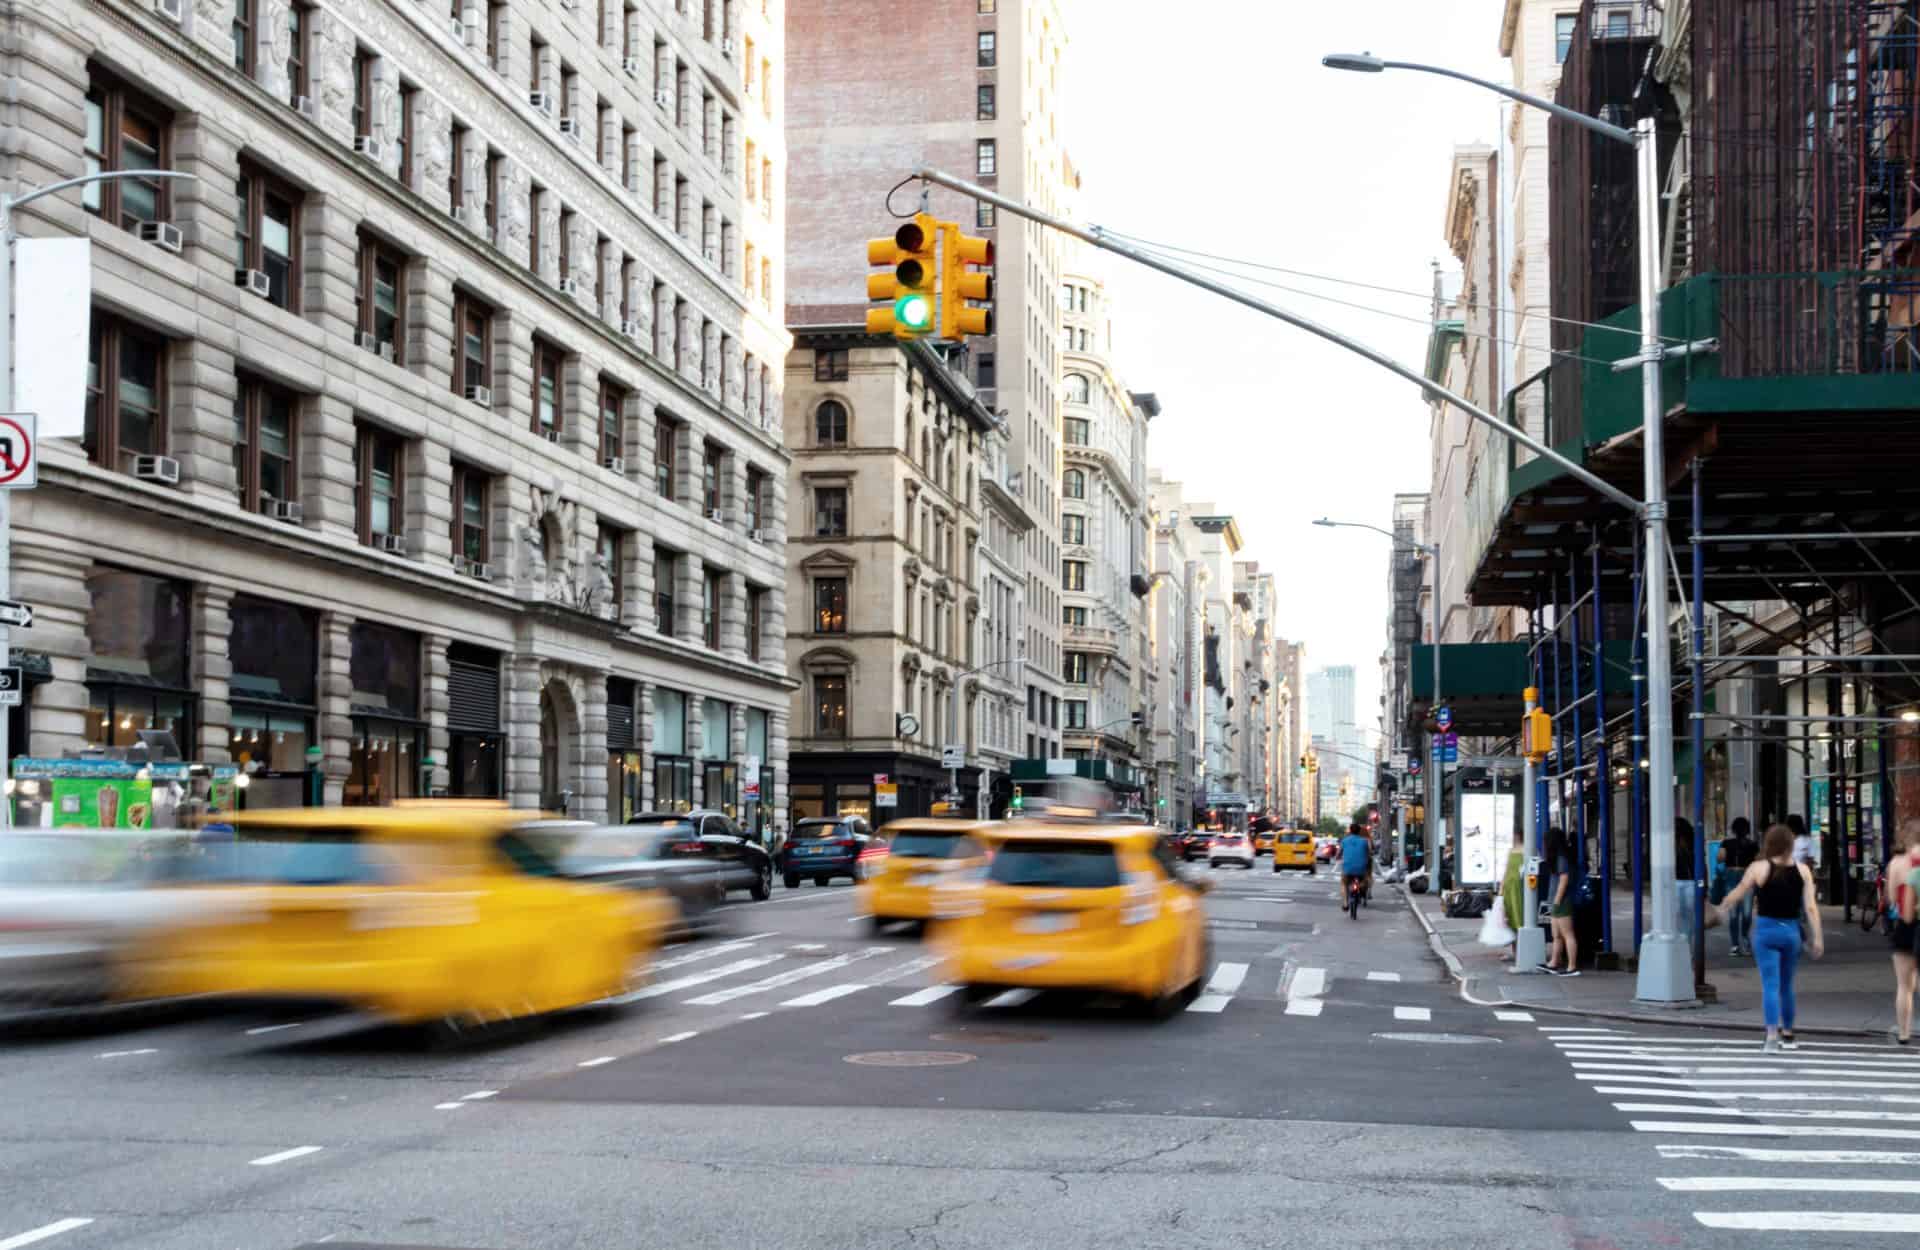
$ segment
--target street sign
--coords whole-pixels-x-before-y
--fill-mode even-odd
[[[748,801],[755,801],[761,797],[761,788],[758,780],[746,781],[742,783],[742,799]]]
[[[883,773],[878,773],[873,775],[873,781],[876,786],[885,786],[889,781],[889,774]]]
[[[1458,759],[1458,738],[1456,733],[1448,732],[1438,736],[1442,763],[1456,763]]]
[[[16,666],[0,667],[0,707],[13,707],[22,705],[23,685],[22,669]]]
[[[1422,772],[1422,762],[1418,756],[1410,756],[1408,762],[1407,769],[1410,775],[1417,776]]]
[[[0,489],[25,489],[37,485],[37,449],[35,433],[36,419],[33,413],[0,414]]]
[[[0,625],[15,628],[30,628],[33,623],[33,608],[29,604],[8,600],[0,600]]]
[[[1449,730],[1452,723],[1451,711],[1450,707],[1443,705],[1435,710],[1434,716],[1436,725],[1443,732]]]
[[[894,808],[898,806],[898,785],[893,783],[876,784],[875,791],[875,807]]]
[[[949,770],[964,768],[965,749],[963,745],[950,745],[943,746],[941,768]]]

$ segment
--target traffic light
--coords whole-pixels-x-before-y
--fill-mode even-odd
[[[1020,786],[1013,787],[1009,806],[1009,810],[1014,812],[1021,811],[1024,806],[1023,792]]]
[[[937,324],[937,233],[941,223],[923,212],[901,225],[891,239],[871,239],[867,246],[869,265],[889,267],[893,272],[868,275],[868,299],[887,302],[890,307],[867,310],[867,331],[872,334],[890,334],[901,339],[915,339],[934,332]]]
[[[941,222],[942,245],[940,261],[941,275],[939,290],[941,336],[949,341],[959,342],[969,335],[990,335],[994,332],[991,309],[967,307],[967,301],[992,301],[994,280],[990,274],[970,271],[972,266],[990,267],[994,262],[994,243],[989,239],[964,235],[956,223]]]

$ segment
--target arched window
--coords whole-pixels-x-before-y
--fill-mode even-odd
[[[1066,397],[1067,401],[1084,404],[1090,402],[1090,382],[1086,376],[1078,374],[1068,374],[1065,379]]]
[[[1074,499],[1084,499],[1086,495],[1086,480],[1084,471],[1076,468],[1065,470],[1062,481],[1062,490],[1065,498]]]
[[[834,400],[825,400],[816,409],[816,445],[823,447],[840,447],[846,445],[848,437],[848,411],[844,404]]]

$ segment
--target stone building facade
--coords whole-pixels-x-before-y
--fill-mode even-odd
[[[963,744],[967,762],[959,777],[963,807],[976,811],[984,769],[1004,780],[1023,713],[1020,679],[1024,602],[1014,590],[1019,567],[1009,558],[1034,522],[1005,484],[1007,431],[966,379],[930,345],[867,335],[862,328],[796,327],[785,392],[794,527],[788,543],[788,598],[800,608],[789,618],[785,646],[799,688],[793,697],[792,776],[794,817],[857,814],[876,821],[927,814],[951,780],[941,765],[943,745]],[[896,789],[897,804],[885,806],[879,776]]]
[[[92,239],[92,319],[85,431],[46,441],[39,488],[15,501],[13,590],[41,613],[21,643],[37,679],[14,742],[38,756],[129,744],[144,729],[171,730],[185,758],[248,765],[251,801],[367,803],[430,793],[493,795],[594,817],[706,803],[764,826],[783,808],[787,723],[782,366],[789,340],[778,319],[781,7],[765,0],[456,4],[385,0],[185,0],[180,4],[27,0],[14,8],[7,160],[20,184],[43,184],[94,169],[172,168],[195,182],[129,180],[41,200],[15,222],[22,233]]]

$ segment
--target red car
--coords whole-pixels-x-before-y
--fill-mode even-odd
[[[1315,857],[1319,862],[1331,862],[1339,852],[1339,839],[1328,837],[1321,837],[1316,844]]]

